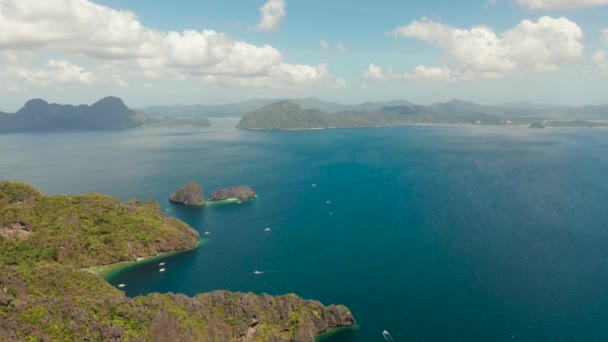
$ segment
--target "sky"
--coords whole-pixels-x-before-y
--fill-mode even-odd
[[[184,0],[162,1],[136,0],[0,0],[0,111],[13,112],[29,99],[39,98],[58,103],[87,104],[109,95],[123,98],[131,108],[153,105],[229,103],[254,98],[288,98],[311,97],[346,103],[371,101],[402,100],[423,104],[459,99],[486,104],[525,102],[576,105],[608,103],[608,0],[463,0],[459,1],[355,0]]]

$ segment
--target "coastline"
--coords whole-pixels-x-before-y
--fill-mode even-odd
[[[254,200],[258,198],[259,197],[254,197],[256,198],[241,199],[235,198],[231,198],[223,200],[213,200],[215,201],[210,200],[206,201],[205,205],[212,205],[231,204],[239,204]]]
[[[333,328],[330,328],[325,331],[320,333],[315,336],[314,342],[318,342],[331,341],[334,336],[335,338],[337,334],[338,335],[345,333],[354,332],[358,330],[359,330],[360,326],[359,324],[355,324],[351,326],[345,326]]]
[[[439,127],[443,126],[466,127],[470,126],[489,127],[507,127],[528,128],[530,124],[492,124],[460,123],[404,123],[402,124],[395,124],[371,126],[349,127],[337,127],[333,126],[329,127],[305,128],[241,128],[237,127],[237,129],[248,131],[268,131],[272,132],[283,131],[306,131],[329,130],[352,129],[382,128],[406,126],[434,126]],[[590,129],[597,129],[608,128],[608,126],[553,126],[549,125],[544,127],[547,129],[574,128],[579,129],[581,128]]]
[[[92,266],[87,268],[80,269],[93,274],[101,277],[107,280],[115,274],[123,271],[124,270],[139,264],[146,263],[163,259],[171,256],[176,255],[187,252],[196,250],[198,247],[207,243],[209,239],[199,238],[199,239],[195,247],[188,249],[181,250],[168,252],[146,257],[138,258],[137,260],[127,261],[112,264],[96,266]]]

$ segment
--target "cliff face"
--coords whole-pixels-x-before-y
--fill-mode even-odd
[[[254,190],[251,187],[243,186],[240,187],[235,187],[224,189],[219,190],[215,192],[210,196],[210,200],[213,201],[232,199],[237,199],[241,200],[254,198],[258,197]]]
[[[294,295],[274,296],[217,291],[192,297],[170,294],[154,294],[129,299],[120,291],[93,275],[55,264],[40,266],[30,270],[0,266],[0,340],[24,340],[31,336],[60,341],[74,340],[137,341],[313,341],[315,335],[333,327],[354,325],[353,316],[347,308],[342,306],[324,306],[316,301],[304,300]]]
[[[183,222],[165,217],[157,203],[132,201],[124,205],[112,198],[95,194],[80,196],[44,196],[32,187],[22,183],[0,182],[0,232],[6,232],[0,235],[0,341],[21,341],[33,338],[43,341],[312,341],[315,335],[333,327],[354,325],[354,318],[345,306],[324,306],[317,301],[303,300],[295,295],[273,296],[218,291],[190,297],[172,294],[158,294],[129,298],[99,277],[81,270],[82,266],[129,260],[135,255],[142,256],[152,255],[162,249],[175,250],[190,248],[196,244],[197,234]],[[14,234],[15,230],[23,232],[21,237]]]
[[[201,186],[196,182],[190,182],[180,188],[169,197],[170,201],[172,202],[189,206],[200,206],[205,204],[205,200]]]

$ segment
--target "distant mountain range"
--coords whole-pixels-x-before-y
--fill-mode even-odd
[[[153,106],[140,109],[151,117],[168,116],[189,118],[198,116],[209,117],[240,117],[249,112],[283,100],[284,99],[253,99],[245,101],[220,105],[187,105],[165,106]],[[321,100],[316,98],[289,99],[288,100],[306,109],[315,109],[329,113],[334,113],[342,111],[369,111],[378,110],[384,107],[393,106],[406,105],[411,103],[404,101],[368,102],[356,105],[347,105],[334,102]]]
[[[311,98],[287,100],[256,99],[225,105],[159,106],[136,111],[128,108],[120,98],[106,97],[91,105],[68,105],[52,104],[40,99],[29,100],[17,113],[8,114],[0,112],[0,133],[89,130],[106,130],[125,129],[143,126],[210,126],[209,117],[242,117],[237,127],[244,129],[303,129],[387,126],[409,124],[453,124],[526,125],[537,122],[546,127],[608,127],[608,105],[575,107],[544,105],[519,103],[500,106],[490,106],[457,100],[429,105],[418,105],[407,101],[367,102],[356,105],[348,105]]]
[[[419,105],[403,100],[380,102],[369,102],[353,105],[341,104],[336,102],[326,101],[315,98],[302,98],[298,99],[254,99],[241,102],[221,105],[158,106],[143,108],[143,112],[152,117],[166,116],[183,118],[206,117],[243,117],[246,113],[254,112],[270,105],[287,101],[300,107],[305,110],[317,110],[325,114],[337,114],[342,117],[349,112],[360,119],[367,114],[363,112],[375,112],[375,117],[382,116],[387,112],[387,108],[393,108],[395,112],[415,114],[428,119],[430,114],[434,114],[436,120],[438,116],[451,115],[455,117],[461,116],[472,117],[477,116],[482,122],[483,119],[496,122],[522,119],[526,122],[551,120],[560,121],[585,120],[608,120],[608,105],[575,107],[544,104],[524,103],[512,103],[498,106],[482,105],[465,101],[457,100],[429,105]],[[458,121],[462,119],[450,119],[442,117],[440,121]],[[387,120],[391,123],[393,119],[385,117],[383,121]],[[331,121],[336,118],[324,118]],[[402,121],[403,117],[395,119]],[[348,119],[353,119],[353,115]]]
[[[238,124],[236,128],[247,129],[284,130],[307,129],[370,127],[415,124],[467,124],[490,125],[529,125],[533,123],[543,127],[608,127],[608,106],[563,107],[543,106],[512,106],[508,107],[488,106],[457,100],[425,106],[417,105],[407,102],[375,108],[378,103],[368,107],[372,109],[361,109],[366,105],[352,106],[348,109],[332,113],[322,111],[318,109],[309,109],[292,101],[287,100],[270,104],[245,114]]]
[[[0,133],[23,132],[41,132],[86,130],[84,131],[128,129],[143,126],[167,126],[186,125],[207,126],[211,124],[204,118],[183,119],[171,118],[151,118],[142,113],[129,109],[122,100],[116,97],[106,97],[91,105],[68,105],[52,104],[40,99],[29,100],[18,112],[9,114],[0,112]]]

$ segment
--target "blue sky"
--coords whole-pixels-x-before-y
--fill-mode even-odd
[[[0,92],[0,110],[13,111],[29,98],[38,97],[61,103],[89,103],[107,94],[122,97],[130,106],[231,102],[256,97],[270,98],[311,96],[348,103],[397,99],[428,103],[459,98],[483,103],[536,102],[581,105],[607,102],[608,64],[608,1],[601,0],[402,1],[392,0],[361,1],[277,0],[170,1],[118,0],[48,0],[47,7],[36,0],[5,0],[0,10],[0,60],[6,66],[0,74],[6,81]],[[258,26],[266,6],[271,9],[266,27]],[[31,18],[39,21],[32,25]]]

